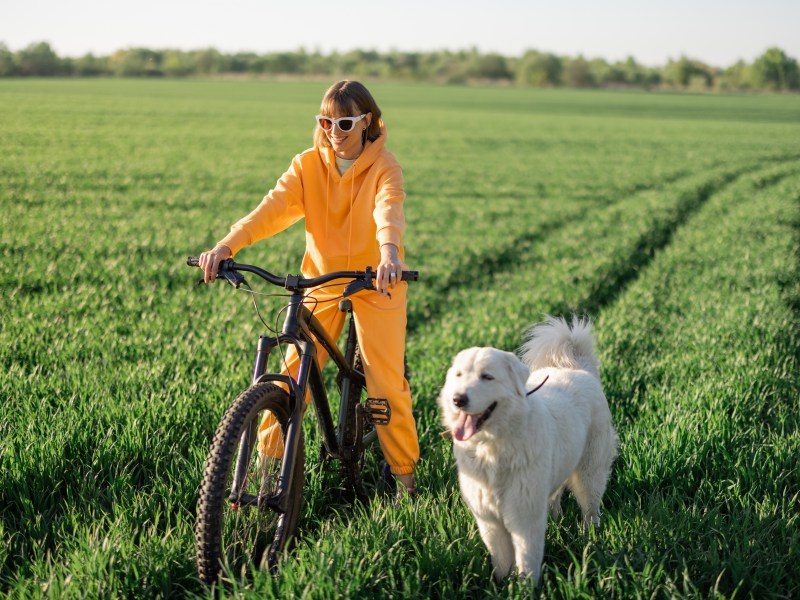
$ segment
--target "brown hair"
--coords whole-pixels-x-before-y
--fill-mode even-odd
[[[320,114],[333,117],[342,116],[357,116],[361,114],[372,113],[372,120],[366,132],[366,140],[375,141],[380,135],[380,126],[381,112],[374,99],[365,86],[357,81],[342,80],[332,85],[326,92],[321,102]],[[331,146],[330,142],[322,129],[317,125],[314,134],[314,145],[324,147]]]

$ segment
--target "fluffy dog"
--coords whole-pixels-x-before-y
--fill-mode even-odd
[[[482,539],[489,550],[497,579],[502,580],[515,567],[521,575],[529,575],[538,583],[543,556],[548,509],[554,518],[561,515],[560,499],[565,488],[570,489],[580,505],[585,526],[599,525],[601,503],[617,448],[617,437],[600,381],[590,321],[573,318],[571,328],[564,319],[549,317],[545,323],[532,327],[520,351],[522,361],[516,355],[493,348],[470,348],[457,353],[439,397],[444,426],[451,431],[462,496],[476,519]]]

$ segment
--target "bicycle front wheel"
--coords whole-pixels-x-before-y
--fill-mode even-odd
[[[209,584],[217,580],[223,571],[234,577],[244,577],[249,568],[265,565],[271,569],[276,566],[281,553],[289,547],[295,531],[301,509],[304,477],[304,453],[302,431],[294,463],[292,485],[289,489],[285,512],[281,515],[267,507],[265,500],[274,494],[282,462],[281,455],[291,411],[288,393],[273,384],[261,383],[248,388],[237,397],[226,412],[216,432],[206,464],[199,495],[195,530],[198,572],[201,580]],[[265,418],[273,420],[272,435],[281,439],[272,439],[266,452],[259,452],[258,427]]]

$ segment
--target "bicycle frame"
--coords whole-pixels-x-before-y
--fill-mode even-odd
[[[365,446],[375,440],[377,435],[374,429],[355,442],[356,446],[344,445],[353,384],[362,389],[366,386],[364,374],[354,368],[356,347],[356,336],[351,312],[349,321],[346,347],[344,355],[303,302],[306,296],[302,290],[314,288],[338,279],[350,279],[343,293],[344,298],[361,290],[374,290],[375,271],[369,266],[363,271],[338,271],[308,279],[297,275],[277,276],[254,265],[238,264],[230,258],[220,262],[218,276],[237,288],[246,281],[239,271],[254,273],[269,283],[291,291],[286,319],[278,337],[260,336],[253,373],[253,384],[271,381],[284,384],[288,390],[291,412],[285,434],[283,457],[275,494],[265,498],[253,496],[243,499],[239,493],[247,472],[253,446],[256,442],[259,424],[255,420],[241,436],[230,494],[231,503],[257,505],[260,511],[266,507],[284,515],[286,511],[287,491],[291,488],[294,469],[294,458],[298,449],[303,417],[307,408],[305,398],[310,392],[327,456],[352,461],[358,452],[358,444]],[[339,369],[341,390],[338,423],[334,426],[327,394],[316,354],[315,340],[323,347]],[[286,375],[266,373],[267,360],[271,350],[282,345],[292,345],[300,357],[297,378]],[[417,281],[417,271],[403,271],[401,281]],[[186,265],[200,267],[200,258],[189,256]],[[368,406],[365,410],[373,415],[390,415],[390,411],[374,410]],[[372,424],[387,424],[388,418],[382,422],[371,421]],[[343,311],[350,312],[352,308],[339,306]],[[356,424],[362,417],[356,413]],[[282,516],[277,527],[282,527]]]
[[[287,429],[281,467],[275,494],[263,500],[265,505],[281,514],[285,512],[286,493],[292,484],[293,468],[302,422],[307,406],[305,400],[306,394],[310,392],[325,450],[329,456],[342,458],[345,451],[344,442],[344,426],[352,381],[365,386],[364,374],[353,368],[356,342],[352,313],[349,319],[347,339],[344,355],[303,301],[305,297],[302,291],[293,291],[287,309],[287,313],[281,332],[277,337],[263,336],[259,338],[252,380],[253,384],[270,381],[282,383],[288,387],[291,406],[291,415]],[[317,355],[315,339],[320,343],[343,375],[339,412],[338,426],[334,426],[329,401]],[[300,359],[296,380],[290,376],[265,372],[267,360],[271,351],[281,345],[294,345]],[[240,487],[250,455],[250,449],[256,438],[257,422],[250,430],[243,433],[239,449],[231,495]]]

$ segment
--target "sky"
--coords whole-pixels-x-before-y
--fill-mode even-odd
[[[115,0],[0,0],[0,40],[14,52],[41,40],[49,43],[58,55],[75,57],[90,53],[104,56],[129,47],[194,49],[214,47],[224,53],[294,51],[300,48],[326,53],[356,49],[384,51],[421,51],[470,49],[518,57],[529,49],[588,58],[601,58],[611,62],[633,56],[641,65],[660,66],[683,55],[719,67],[727,67],[742,59],[750,63],[770,47],[777,46],[800,61],[800,0],[520,0],[350,0],[342,3],[318,0],[140,0],[122,3]]]

